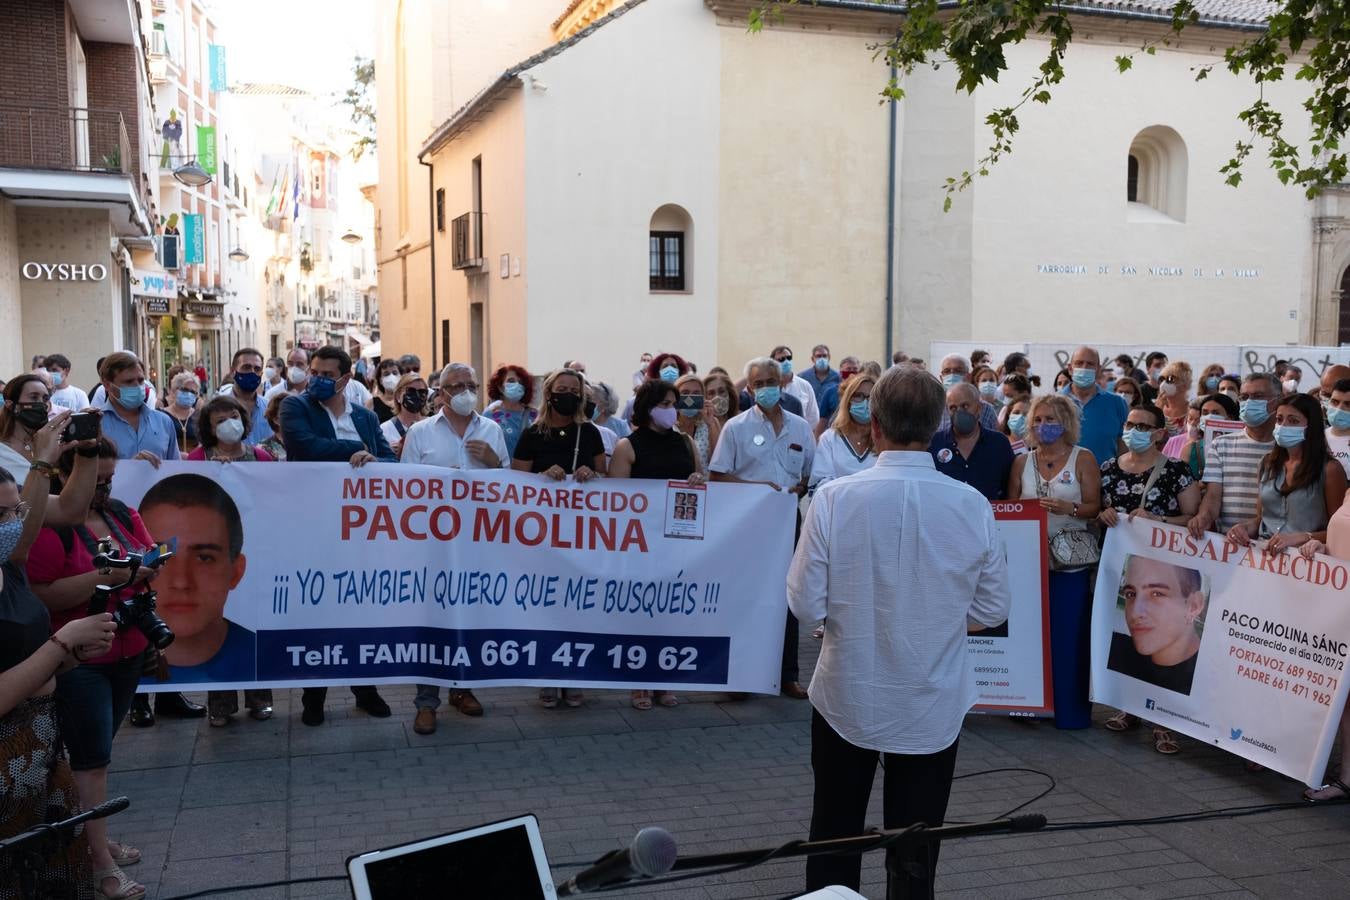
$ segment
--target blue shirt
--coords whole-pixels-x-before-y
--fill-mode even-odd
[[[981,427],[980,433],[968,459],[963,457],[958,449],[956,436],[950,428],[938,432],[931,441],[929,450],[937,470],[950,478],[971,485],[992,502],[1006,497],[1006,490],[1014,456],[1009,440],[1002,433]]]
[[[139,421],[135,430],[123,417],[123,411],[120,406],[105,397],[101,408],[104,413],[101,422],[101,433],[116,445],[119,459],[130,459],[142,451],[149,451],[163,460],[178,460],[180,456],[177,433],[173,419],[166,412],[142,405],[139,412]]]
[[[828,386],[818,397],[818,403],[820,418],[829,428],[839,407],[839,384]]]
[[[818,378],[813,365],[809,371],[803,372],[800,376],[812,387],[818,406],[822,411],[822,419],[824,415],[824,401],[827,390],[833,387],[836,391],[835,404],[837,409],[837,390],[841,381],[838,371],[831,369],[827,370],[826,377],[822,380]]]
[[[254,632],[229,620],[225,620],[228,629],[225,641],[215,655],[203,663],[193,666],[169,666],[171,679],[176,682],[196,683],[215,682],[251,682],[256,680],[256,636]]]
[[[1078,444],[1091,452],[1099,464],[1118,455],[1118,445],[1129,411],[1128,403],[1123,396],[1103,391],[1094,385],[1094,395],[1085,403],[1078,399],[1067,386],[1061,390],[1061,394],[1068,397],[1078,406],[1080,413],[1080,436]]]

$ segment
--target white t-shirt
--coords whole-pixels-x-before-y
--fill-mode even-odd
[[[1348,475],[1350,475],[1350,435],[1336,436],[1331,428],[1327,428],[1325,433],[1329,454],[1340,463]]]
[[[81,388],[69,384],[56,390],[51,396],[51,402],[53,406],[57,406],[77,412],[90,406],[90,398]]]

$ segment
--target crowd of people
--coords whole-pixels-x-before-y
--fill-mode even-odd
[[[734,372],[716,366],[701,376],[693,363],[672,352],[645,354],[624,391],[589,377],[580,359],[541,375],[510,363],[485,377],[463,362],[424,372],[416,355],[356,362],[340,348],[292,349],[284,359],[241,348],[220,384],[201,369],[175,366],[153,385],[142,360],[125,351],[97,360],[98,382],[88,393],[70,383],[71,361],[59,353],[33,359],[30,371],[3,383],[0,444],[0,742],[34,749],[12,767],[0,838],[28,828],[56,811],[103,800],[114,737],[122,723],[153,728],[157,716],[206,717],[212,727],[227,727],[241,708],[235,691],[210,691],[203,705],[175,693],[137,694],[139,680],[163,664],[141,632],[85,612],[97,585],[119,584],[118,600],[157,575],[150,569],[122,573],[98,564],[100,541],[130,552],[149,551],[156,541],[137,511],[110,497],[118,459],[254,462],[408,463],[462,469],[509,469],[581,484],[603,477],[752,483],[795,494],[803,510],[826,485],[887,465],[882,452],[924,444],[935,474],[971,486],[989,501],[1031,499],[1046,509],[1048,519],[1051,653],[1056,727],[1075,730],[1092,724],[1088,694],[1091,591],[1101,533],[1129,519],[1146,518],[1219,534],[1240,545],[1263,539],[1273,551],[1350,557],[1350,508],[1343,505],[1350,462],[1350,366],[1331,366],[1314,392],[1299,393],[1301,373],[1292,368],[1240,375],[1155,354],[1103,361],[1094,349],[1081,346],[1045,386],[1023,353],[997,363],[985,352],[945,357],[929,373],[923,361],[896,354],[886,367],[816,345],[799,373],[791,346],[780,345]],[[87,824],[80,843],[46,869],[51,884],[81,885],[78,895],[133,900],[145,890],[123,871],[141,856],[97,821]],[[879,389],[894,373],[921,373],[926,380],[903,388],[915,397],[930,384],[943,398],[923,439],[878,405]],[[781,691],[804,700],[797,657],[799,616],[785,609]],[[415,733],[435,732],[441,688],[418,684],[412,712]],[[306,726],[323,725],[327,689],[304,689],[300,717]],[[393,714],[375,687],[354,686],[356,707],[375,718]],[[547,708],[583,706],[580,687],[541,689],[538,701]],[[250,690],[242,697],[248,717],[264,721],[273,715],[271,691]],[[675,693],[637,689],[630,700],[637,710],[680,705]],[[464,716],[482,716],[485,707],[470,689],[449,690],[448,704]],[[1309,801],[1350,800],[1350,787],[1335,779]],[[1153,747],[1162,754],[1179,752],[1176,735],[1153,726]],[[95,433],[77,439],[66,430],[78,415],[96,420]],[[1114,732],[1135,728],[1139,720],[1120,712],[1103,723]],[[813,634],[829,644],[832,614]]]

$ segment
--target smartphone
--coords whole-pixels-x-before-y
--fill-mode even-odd
[[[162,542],[158,544],[143,556],[141,566],[149,568],[161,563],[174,555],[177,545],[177,538],[175,537],[166,542]]]
[[[65,442],[89,440],[98,438],[100,427],[100,416],[96,413],[82,413],[71,416],[62,437]]]

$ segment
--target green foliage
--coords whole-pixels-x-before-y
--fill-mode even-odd
[[[374,149],[376,145],[376,107],[374,94],[375,76],[375,65],[373,59],[365,59],[358,55],[353,60],[353,86],[347,90],[341,102],[351,108],[350,114],[351,120],[357,127],[359,135],[351,150],[352,159],[359,160],[368,149]]]
[[[1344,0],[1279,0],[1266,28],[1225,49],[1222,60],[1193,70],[1196,81],[1205,80],[1217,64],[1253,80],[1257,97],[1237,117],[1249,130],[1219,172],[1230,186],[1241,184],[1245,164],[1258,143],[1264,145],[1270,166],[1281,183],[1299,185],[1311,199],[1326,187],[1347,181],[1348,155],[1342,147],[1350,130],[1350,4]],[[1013,142],[1021,126],[1016,112],[1028,102],[1050,103],[1053,88],[1065,78],[1064,57],[1074,35],[1071,17],[1077,0],[961,0],[955,6],[936,0],[911,0],[894,39],[879,46],[877,54],[904,76],[919,66],[954,66],[959,90],[970,92],[989,82],[996,82],[1008,69],[1006,49],[1033,36],[1045,42],[1046,52],[1034,77],[1013,105],[994,110],[986,118],[991,142],[972,170],[946,180],[944,209],[951,209],[952,195],[965,189],[1013,150]],[[1311,124],[1308,142],[1300,147],[1285,138],[1285,118],[1264,98],[1264,84],[1282,80],[1287,73],[1309,84],[1310,92],[1303,104]],[[1134,51],[1114,58],[1119,73],[1129,73],[1138,55],[1155,56],[1158,45],[1167,46],[1202,19],[1192,0],[1176,0],[1171,9],[1169,27]],[[796,5],[800,0],[762,0],[749,14],[752,33],[783,19],[783,8]],[[898,78],[892,78],[880,92],[884,99],[900,100],[905,95]],[[873,0],[880,5],[900,5],[901,0]]]

